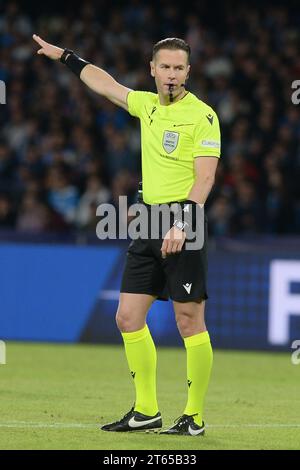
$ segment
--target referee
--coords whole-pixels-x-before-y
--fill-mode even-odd
[[[210,377],[213,357],[212,349],[204,318],[205,302],[207,298],[206,281],[207,262],[206,257],[206,235],[202,249],[187,250],[185,224],[180,220],[172,219],[168,232],[159,239],[138,239],[131,242],[128,250],[116,318],[117,325],[122,335],[129,367],[135,385],[136,397],[134,407],[120,420],[100,427],[105,431],[127,432],[141,430],[161,430],[162,419],[158,406],[156,392],[156,349],[146,322],[147,313],[151,305],[156,299],[163,300],[172,299],[178,329],[185,345],[187,358],[187,404],[181,415],[170,428],[160,432],[161,434],[203,436],[206,428],[203,419],[204,401]],[[213,185],[220,152],[220,133],[218,119],[215,111],[184,87],[190,71],[190,47],[183,39],[167,38],[155,44],[150,65],[151,75],[155,80],[157,93],[134,91],[119,84],[108,73],[78,57],[73,51],[56,47],[46,42],[37,35],[32,36],[41,48],[36,52],[55,60],[59,60],[72,70],[88,87],[124,109],[140,120],[142,141],[142,196],[144,205],[149,211],[155,206],[177,202],[185,210],[194,212],[198,206],[203,207]],[[207,230],[205,218],[205,235]]]

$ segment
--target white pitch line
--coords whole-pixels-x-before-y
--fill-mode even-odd
[[[209,428],[300,428],[300,424],[277,424],[273,423],[275,424],[217,424],[211,425],[207,424],[206,427]]]
[[[77,429],[75,428],[84,429],[95,429],[97,428],[97,424],[92,424],[70,423],[48,423],[28,422],[24,422],[20,421],[20,422],[15,421],[13,422],[6,422],[0,423],[0,429],[1,427],[16,428],[49,428],[72,429]]]
[[[9,422],[0,422],[0,428],[47,428],[70,429],[97,429],[100,425],[96,423],[92,424],[72,423],[44,423],[36,422],[14,421]],[[289,424],[275,423],[273,424],[216,424],[206,425],[207,428],[235,428],[239,429],[246,428],[285,428],[300,428],[300,424]]]

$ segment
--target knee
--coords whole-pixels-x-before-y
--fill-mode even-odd
[[[197,306],[192,308],[183,305],[180,309],[177,309],[176,314],[176,321],[178,329],[182,337],[188,337],[206,331],[206,327],[204,319],[204,310],[202,306],[201,307]]]
[[[128,332],[132,330],[133,325],[131,316],[129,311],[123,308],[122,309],[118,309],[116,315],[116,322],[117,326],[121,333],[122,332]]]
[[[191,336],[194,334],[194,323],[193,316],[188,312],[183,311],[176,315],[176,319],[177,327],[182,337],[186,337]]]

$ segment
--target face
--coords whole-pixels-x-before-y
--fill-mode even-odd
[[[188,54],[183,50],[177,50],[161,49],[156,54],[153,61],[150,62],[151,74],[155,79],[157,90],[160,95],[167,96],[169,95],[169,84],[174,85],[172,90],[174,98],[175,97],[182,92],[183,88],[181,85],[185,82],[188,77],[190,66],[188,63]]]

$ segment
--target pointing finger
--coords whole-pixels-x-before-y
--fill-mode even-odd
[[[33,37],[33,38],[37,43],[41,45],[41,46],[45,44],[45,41],[44,41],[38,36],[34,34]]]

